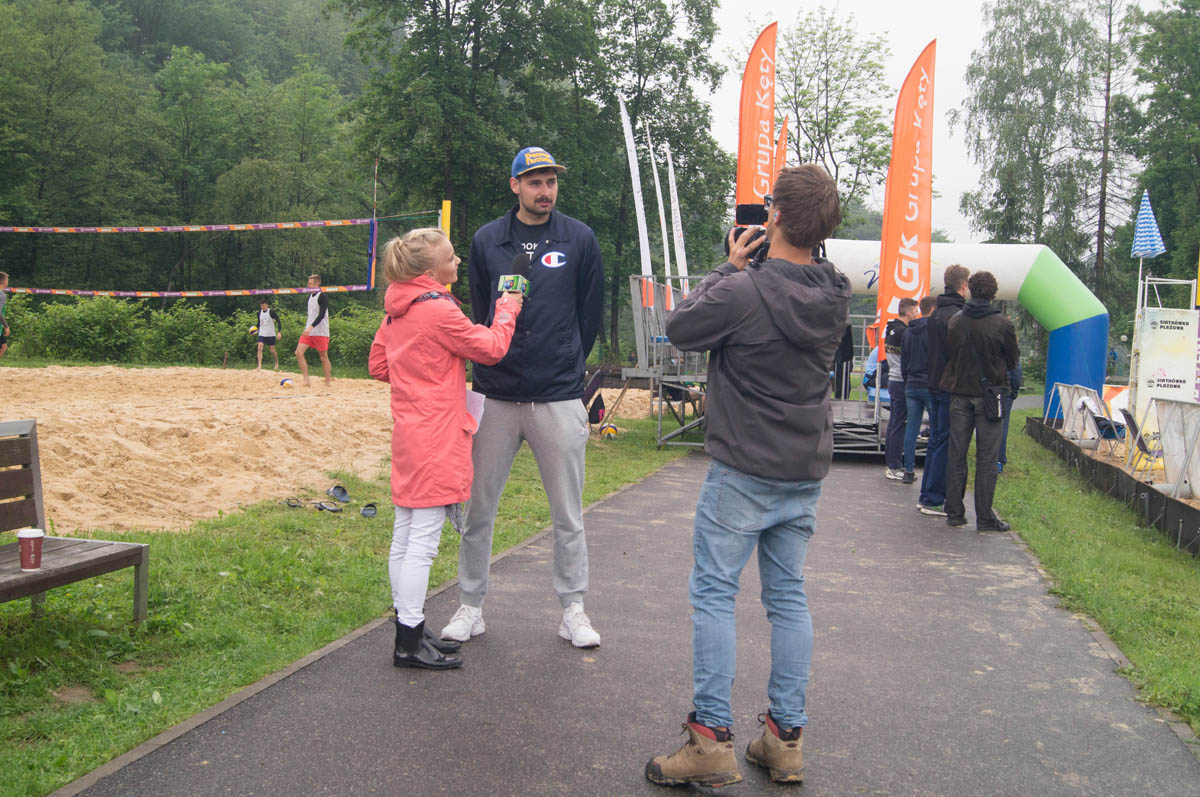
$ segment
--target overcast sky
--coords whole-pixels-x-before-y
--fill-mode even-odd
[[[891,120],[900,84],[928,41],[937,38],[935,85],[934,187],[942,196],[933,198],[933,227],[944,229],[952,240],[962,243],[981,240],[958,210],[959,195],[978,186],[979,171],[968,156],[959,129],[951,136],[946,112],[960,106],[968,93],[963,79],[972,51],[981,47],[983,33],[982,0],[926,0],[916,4],[887,0],[843,0],[825,5],[843,22],[851,13],[859,35],[884,34],[892,52],[886,66],[890,107],[885,114]],[[719,30],[715,51],[724,64],[729,50],[742,51],[737,67],[730,66],[719,90],[711,96],[713,115],[713,135],[721,146],[736,156],[738,129],[738,106],[742,69],[757,32],[775,18],[783,29],[793,26],[800,11],[816,10],[817,4],[800,4],[793,0],[760,7],[778,16],[756,15],[752,21],[747,15],[748,4],[734,0],[724,0],[718,14]],[[882,210],[883,194],[881,186],[867,203]]]

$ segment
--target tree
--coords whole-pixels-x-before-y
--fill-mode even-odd
[[[1096,163],[1091,153],[1092,129],[1088,109],[1092,96],[1095,44],[1092,28],[1078,5],[1036,0],[999,0],[985,9],[991,21],[981,49],[974,51],[965,77],[971,92],[960,109],[950,112],[952,126],[961,126],[970,153],[982,169],[981,189],[964,194],[959,205],[975,227],[997,242],[1035,242],[1050,245],[1064,261],[1078,270],[1089,239],[1082,223],[1087,186],[1093,183]]]
[[[853,13],[840,21],[835,12],[822,7],[799,15],[792,27],[780,30],[777,69],[777,113],[784,110],[792,121],[789,143],[798,162],[819,162],[836,180],[843,209],[861,207],[863,199],[886,179],[891,149],[891,128],[884,104],[895,99],[885,80],[884,63],[890,53],[885,35],[858,34]]]

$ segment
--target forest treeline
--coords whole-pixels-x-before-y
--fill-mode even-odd
[[[638,138],[656,270],[662,269],[645,132],[648,126],[661,166],[668,144],[674,157],[692,273],[710,267],[729,219],[734,161],[711,137],[712,110],[700,95],[716,85],[735,57],[715,54],[714,0],[0,0],[0,224],[57,226],[207,224],[402,215],[435,210],[444,198],[453,201],[452,240],[463,255],[475,228],[509,208],[508,165],[518,148],[538,143],[568,165],[558,206],[596,229],[606,267],[606,317],[600,351],[612,360],[629,356],[617,342],[628,321],[628,276],[639,269],[631,189],[616,100],[625,97]],[[958,199],[964,212],[986,241],[1048,244],[1102,298],[1112,314],[1114,336],[1131,331],[1137,264],[1129,255],[1133,212],[1143,189],[1149,188],[1168,254],[1146,264],[1157,274],[1194,279],[1200,242],[1200,107],[1200,0],[1169,0],[1149,12],[1123,0],[999,0],[983,5],[986,32],[967,69],[968,100],[952,114],[953,134],[964,137],[981,171],[980,187]],[[185,290],[298,286],[314,271],[329,284],[362,283],[367,269],[367,228],[279,232],[94,235],[0,234],[0,266],[18,287]],[[777,97],[779,113],[792,117],[791,158],[821,162],[837,179],[848,212],[841,236],[877,237],[879,210],[868,208],[886,173],[895,87],[883,80],[888,41],[866,21],[818,7],[781,22]],[[213,315],[230,320],[253,303],[242,299],[206,302]],[[434,219],[428,215],[383,223],[383,237]],[[341,296],[334,305],[379,307],[377,294]],[[299,310],[299,297],[281,297],[281,307]],[[26,311],[64,299],[24,301]]]

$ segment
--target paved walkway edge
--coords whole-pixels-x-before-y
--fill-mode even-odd
[[[1072,612],[1073,617],[1081,623],[1097,644],[1108,656],[1126,680],[1130,680],[1126,673],[1133,665],[1117,645],[1107,634],[1094,618],[1078,612]],[[1188,723],[1169,709],[1150,703],[1145,704],[1154,709],[1161,719],[1175,734],[1189,751],[1200,761],[1200,737],[1195,734]],[[1040,576],[1048,592],[1054,582],[1050,575],[1044,568],[1025,540],[1015,531],[1009,531],[1009,535],[1015,543],[1025,554]]]
[[[131,764],[238,705],[391,620],[385,616],[373,620],[285,667],[236,692],[220,702],[194,715],[51,793],[48,797],[74,797],[106,777]],[[490,563],[496,563],[530,545],[535,544],[551,532],[553,526],[548,526],[522,541],[493,556]],[[584,516],[597,506],[627,490],[676,461],[670,460],[637,480],[625,485],[584,507]],[[427,593],[427,600],[457,585],[459,580],[455,577]]]

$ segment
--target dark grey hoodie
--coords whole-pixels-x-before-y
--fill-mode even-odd
[[[829,262],[821,259],[812,265],[800,265],[771,257],[759,267],[740,272],[727,262],[708,275],[668,318],[666,331],[671,342],[682,350],[710,350],[706,412],[706,451],[723,463],[750,474],[780,480],[820,480],[827,474],[832,458],[832,424],[829,401],[831,368],[836,350],[848,324],[851,289],[848,279]]]

